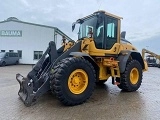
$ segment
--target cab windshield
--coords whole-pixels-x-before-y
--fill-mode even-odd
[[[72,24],[72,30],[74,30],[75,26],[75,24],[79,23],[80,25],[79,29],[78,38],[79,40],[83,40],[83,38],[88,38],[92,37],[94,41],[95,43],[95,47],[99,49],[105,49],[110,50],[117,41],[118,23],[118,19],[116,19],[113,17],[102,14],[94,14],[92,16],[77,20],[76,22]],[[91,35],[92,33],[92,36]]]
[[[103,26],[103,22],[104,24],[103,19],[100,19],[102,18],[95,16],[91,16],[93,17],[90,17],[84,20],[80,25],[78,39],[82,39],[89,36],[88,35],[91,31],[93,35],[93,38],[96,39],[100,32],[100,28],[104,27]]]

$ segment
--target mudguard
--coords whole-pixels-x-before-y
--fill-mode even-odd
[[[131,58],[137,60],[141,65],[143,70],[144,68],[145,70],[145,64],[142,57],[140,53],[136,51],[127,50],[123,50],[123,52],[122,50],[118,56],[117,60],[121,62],[119,62],[120,73],[123,73],[125,70],[127,63],[128,60],[131,56]]]
[[[76,57],[82,57],[90,62],[93,66],[95,70],[97,75],[96,74],[98,80],[99,72],[99,67],[91,56],[88,54],[80,52],[72,52],[68,55]]]
[[[80,52],[72,52],[68,55],[78,57],[83,57],[89,61],[91,64],[92,62],[92,65],[98,69],[99,67],[98,66],[92,57],[88,54]]]

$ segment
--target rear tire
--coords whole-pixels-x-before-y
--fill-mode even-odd
[[[6,62],[4,61],[3,61],[1,66],[6,66]]]
[[[19,61],[16,61],[15,65],[18,65],[19,63]]]
[[[71,106],[80,104],[84,102],[92,95],[95,85],[96,78],[95,71],[91,63],[88,61],[82,58],[76,58],[72,57],[70,58],[66,58],[61,61],[53,68],[52,69],[50,77],[51,81],[51,90],[54,91],[54,92],[59,100],[65,105],[67,105]]]
[[[118,85],[117,86],[124,91],[133,92],[131,91],[136,91],[140,86],[142,82],[142,67],[140,63],[136,60],[131,60],[126,66],[125,70],[123,74],[121,74],[121,78],[117,78],[116,81],[121,83]]]

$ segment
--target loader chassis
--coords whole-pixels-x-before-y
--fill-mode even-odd
[[[108,80],[109,77],[112,77],[112,84],[117,85],[121,89],[125,91],[136,91],[140,87],[142,80],[142,73],[147,70],[146,64],[139,53],[134,46],[125,39],[125,33],[123,32],[120,37],[120,23],[121,17],[119,17],[103,11],[98,11],[89,16],[78,20],[73,24],[72,29],[74,29],[76,23],[80,24],[79,34],[79,38],[76,42],[74,41],[68,41],[67,43],[63,37],[63,46],[57,50],[54,42],[53,41],[49,43],[49,46],[41,58],[34,67],[31,72],[28,73],[27,77],[23,77],[23,76],[17,73],[16,78],[20,84],[20,89],[18,93],[20,97],[26,106],[29,106],[35,103],[39,97],[48,91],[51,90],[63,104],[68,105],[77,105],[82,103],[86,101],[92,94],[96,83],[102,83]]]

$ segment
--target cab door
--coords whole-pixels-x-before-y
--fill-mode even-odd
[[[114,18],[107,16],[105,18],[105,22],[104,33],[105,31],[104,36],[104,43],[105,45],[104,46],[106,50],[110,50],[114,45],[114,44],[118,42],[118,38],[117,40],[118,36],[118,33],[117,35],[118,31],[118,20]]]
[[[106,15],[102,18],[97,18],[102,20],[98,20],[101,21],[96,23],[98,23],[96,29],[95,35],[94,37],[95,43],[95,47],[98,49],[94,49],[90,48],[95,52],[91,53],[94,55],[97,55],[97,53],[102,53],[105,55],[103,56],[117,55],[119,52],[120,45],[119,42],[120,23],[120,20],[116,18]]]

